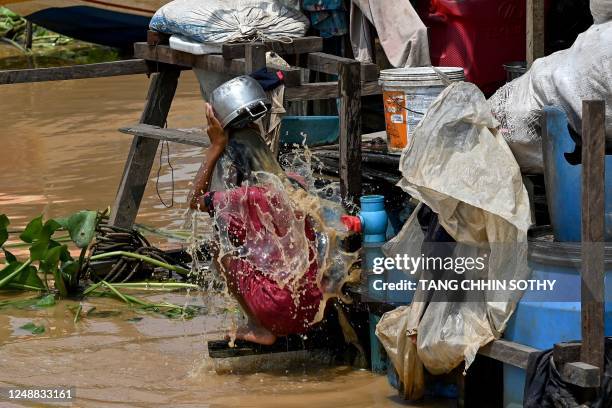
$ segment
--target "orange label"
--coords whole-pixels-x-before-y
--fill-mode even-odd
[[[405,93],[402,91],[384,91],[383,94],[386,128],[388,143],[388,147],[392,149],[403,149],[407,144],[408,129],[407,124],[407,111],[402,108],[406,106]]]

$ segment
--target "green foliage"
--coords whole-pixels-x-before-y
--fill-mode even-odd
[[[44,308],[53,306],[56,304],[55,299],[55,295],[53,294],[47,294],[38,300],[34,305],[35,307],[40,308]]]
[[[8,226],[10,222],[8,218],[5,214],[0,214],[0,246],[1,246],[7,241],[8,237]]]
[[[80,211],[68,217],[56,220],[62,227],[68,231],[73,242],[80,248],[85,248],[90,244],[94,237],[97,223],[98,215],[97,211]]]
[[[13,38],[19,33],[25,29],[26,20],[17,14],[4,7],[0,7],[0,37],[4,37]]]
[[[11,253],[3,247],[8,238],[8,226],[10,222],[5,214],[0,215],[0,246],[4,250],[6,266],[0,271],[0,288],[30,290],[45,290],[46,286],[37,274],[41,273],[44,277],[51,274],[54,278],[54,284],[61,297],[66,297],[77,288],[80,268],[80,263],[72,258],[67,245],[61,243],[53,238],[54,234],[61,229],[66,230],[77,247],[86,248],[94,238],[98,217],[97,211],[80,211],[68,217],[57,220],[51,219],[44,221],[42,215],[30,221],[19,237],[29,248],[30,258],[25,262],[21,262]],[[38,262],[38,268],[32,265],[33,262]]]
[[[38,326],[32,322],[30,322],[26,324],[19,328],[30,332],[31,333],[36,335],[41,334],[45,332],[45,326],[43,325]]]
[[[30,221],[19,236],[29,251],[30,256],[27,260],[21,261],[5,248],[10,233],[7,226],[11,223],[5,214],[0,214],[0,249],[4,251],[5,265],[0,271],[0,289],[47,291],[45,296],[23,300],[7,301],[0,301],[0,308],[10,306],[43,308],[55,305],[56,299],[55,291],[50,293],[47,283],[47,276],[52,274],[55,288],[60,297],[64,298],[77,293],[82,264],[99,259],[111,258],[118,256],[135,259],[185,275],[189,273],[187,269],[139,254],[122,251],[107,252],[86,258],[85,254],[95,237],[97,225],[107,212],[81,211],[65,218],[44,220],[42,216],[37,217]],[[197,288],[194,284],[171,282],[136,282],[114,285],[103,280],[88,287],[82,292],[82,296],[108,296],[118,299],[139,311],[156,313],[171,318],[189,319],[202,311],[195,306],[180,306],[165,302],[151,303],[119,291],[120,288],[131,289],[155,289],[167,290]],[[77,259],[73,259],[64,240],[53,236],[59,230],[67,231],[73,243],[81,249],[81,256]],[[107,317],[121,313],[114,311],[94,311],[94,307],[83,316]],[[21,327],[37,335],[45,331],[44,326],[36,326],[33,322]],[[82,316],[82,305],[73,311],[76,324]],[[12,248],[18,244],[10,244]]]

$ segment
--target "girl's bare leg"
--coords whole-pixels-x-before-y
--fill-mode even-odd
[[[237,300],[248,319],[247,325],[238,328],[235,333],[236,339],[247,341],[263,345],[270,345],[274,344],[276,340],[276,336],[271,332],[260,324],[256,317],[252,315],[243,298],[237,289],[235,283],[229,274],[226,272],[229,265],[229,254],[221,260],[222,266],[218,262],[216,257],[213,257],[213,261],[218,270],[223,273],[227,283],[229,293]],[[230,338],[230,333],[225,337]]]

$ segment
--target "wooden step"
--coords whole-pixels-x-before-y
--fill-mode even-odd
[[[120,132],[140,137],[149,138],[200,147],[208,147],[211,145],[207,134],[199,130],[184,130],[165,128],[144,124],[134,124],[134,125],[123,127],[119,129]]]

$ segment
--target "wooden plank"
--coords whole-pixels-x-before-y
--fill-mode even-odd
[[[555,365],[559,368],[564,364],[572,362],[576,362],[580,360],[581,343],[577,342],[564,342],[555,344],[553,348],[553,358],[555,362]]]
[[[176,129],[162,128],[158,126],[143,124],[137,124],[131,126],[123,127],[119,129],[120,132],[140,137],[149,138],[200,147],[210,147],[210,142],[207,134],[201,131],[188,131]]]
[[[311,100],[330,99],[339,97],[338,82],[334,81],[335,82],[328,82],[306,83],[296,87],[288,87],[285,91],[285,101],[294,101]],[[377,82],[362,82],[361,86],[362,88],[361,96],[374,95],[382,94],[382,89]]]
[[[527,61],[528,67],[538,58],[545,56],[545,11],[544,6],[545,0],[526,0],[527,20],[527,32],[526,39]]]
[[[246,72],[246,63],[244,59],[225,59],[220,55],[215,54],[201,55],[195,55],[180,51],[174,50],[167,46],[162,45],[156,46],[150,46],[145,43],[134,43],[134,54],[137,58],[190,68],[199,68],[204,70],[232,75],[244,75]],[[285,78],[285,82],[286,86],[297,86],[301,84],[301,70],[298,68],[278,69],[280,68],[269,64],[268,68],[282,71]]]
[[[110,224],[126,228],[131,227],[135,220],[155,157],[159,141],[155,139],[135,136],[130,149],[111,215]],[[180,72],[180,68],[171,66],[152,77],[145,108],[141,117],[140,123],[164,127],[176,89]]]
[[[528,368],[527,367],[529,356],[533,353],[539,353],[540,350],[524,345],[501,339],[491,342],[480,349],[478,353],[510,365],[524,369]]]
[[[305,83],[298,87],[286,87],[284,97],[286,101],[292,101],[315,100],[337,98],[339,95],[338,82],[320,82],[318,83]]]
[[[228,340],[209,341],[207,345],[209,357],[214,358],[233,358],[246,356],[287,352],[319,349],[323,349],[328,345],[321,341],[305,341],[298,335],[287,336],[279,337],[275,343],[271,345],[262,345],[242,340],[236,340],[234,345],[230,346]]]
[[[596,366],[581,362],[572,362],[564,365],[562,371],[562,376],[564,381],[577,386],[587,388],[600,387],[600,369]]]
[[[245,45],[245,73],[251,73],[266,67],[266,51],[265,47],[261,44],[254,43]]]
[[[151,30],[148,30],[147,35],[147,44],[152,46],[159,45],[168,45],[169,43],[170,35],[168,34],[163,33]]]
[[[5,84],[27,83],[32,82],[67,80],[128,75],[148,73],[149,69],[145,61],[141,59],[128,60],[93,64],[78,65],[62,67],[29,69],[11,70],[0,71],[0,85]]]
[[[308,53],[306,67],[314,71],[337,75],[339,72],[339,65],[352,62],[356,60],[319,52]],[[377,81],[379,76],[379,71],[377,66],[372,63],[361,63],[361,80],[368,82],[371,81]]]
[[[582,335],[583,345],[581,349],[581,361],[599,367],[603,374],[604,362],[604,248],[605,176],[605,103],[601,101],[583,101],[582,112],[583,121],[582,130],[582,246],[581,299]]]
[[[312,37],[293,38],[290,42],[286,41],[265,41],[262,43],[267,51],[272,51],[280,55],[291,55],[298,54],[321,51],[323,48],[323,42],[321,37],[310,36]],[[245,58],[245,43],[228,43],[222,45],[222,53],[224,59]]]
[[[340,162],[339,169],[341,192],[342,198],[348,202],[356,203],[361,195],[361,78],[361,65],[357,60],[340,64],[339,75],[339,90],[340,96],[339,119],[339,126],[340,130],[339,139]]]

